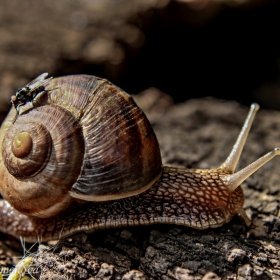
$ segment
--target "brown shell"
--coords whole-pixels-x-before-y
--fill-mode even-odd
[[[157,181],[161,173],[161,160],[159,146],[155,135],[145,115],[137,106],[129,95],[107,81],[93,76],[79,75],[58,78],[51,80],[46,86],[47,90],[40,102],[31,109],[19,116],[13,125],[16,110],[12,108],[1,128],[0,137],[2,148],[0,155],[0,192],[16,209],[27,215],[46,217],[52,216],[69,206],[74,198],[79,200],[92,201],[103,201],[126,197],[143,192]]]

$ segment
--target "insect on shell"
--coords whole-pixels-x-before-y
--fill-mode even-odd
[[[130,96],[107,81],[99,78],[85,75],[80,75],[44,80],[45,91],[40,96],[40,106],[36,106],[20,114],[13,125],[13,120],[17,114],[17,110],[11,110],[1,129],[0,139],[2,143],[2,158],[0,162],[0,190],[3,196],[9,200],[13,207],[22,213],[28,215],[44,217],[50,217],[62,211],[75,201],[106,201],[130,196],[143,192],[156,182],[161,175],[162,167],[159,146],[155,135],[145,115],[136,105]],[[42,86],[42,80],[37,78],[34,83]],[[33,89],[34,81],[27,86]],[[45,73],[38,77],[45,78]]]
[[[29,83],[23,87],[19,88],[16,92],[11,98],[11,104],[16,108],[17,114],[18,115],[20,115],[25,112],[33,108],[36,101],[44,92],[45,90],[45,86],[52,78],[53,77],[46,78],[48,75],[48,73],[43,73]],[[17,119],[15,118],[14,122]]]

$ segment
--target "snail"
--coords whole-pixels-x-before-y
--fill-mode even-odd
[[[156,136],[146,116],[128,94],[104,79],[87,75],[77,75],[46,79],[48,73],[44,73],[26,86],[29,96],[19,104],[14,104],[1,127],[0,136],[1,147],[0,158],[0,191],[4,199],[0,200],[0,231],[19,237],[24,237],[26,241],[49,240],[68,236],[80,231],[91,231],[107,228],[166,223],[186,226],[197,229],[203,229],[219,227],[228,222],[237,214],[241,215],[249,226],[250,220],[243,209],[244,197],[240,184],[264,164],[280,153],[280,149],[276,148],[240,171],[234,172],[254,118],[259,106],[253,103],[235,144],[227,159],[220,167],[207,170],[169,167],[162,164],[159,146]]]

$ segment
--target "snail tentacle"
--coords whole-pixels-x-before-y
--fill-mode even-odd
[[[257,103],[253,103],[250,108],[250,110],[244,123],[241,130],[239,135],[229,155],[225,161],[220,167],[222,169],[228,170],[229,173],[233,174],[235,170],[237,165],[244,146],[251,127],[255,116],[258,110],[259,110],[259,106]]]

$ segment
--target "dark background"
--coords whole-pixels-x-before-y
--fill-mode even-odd
[[[18,1],[0,2],[0,108],[2,117],[6,114],[10,97],[17,89],[44,71],[53,76],[84,73],[107,78],[131,94],[136,94],[150,87],[155,87],[172,96],[175,102],[182,102],[188,99],[209,96],[225,99],[235,100],[246,105],[256,100],[264,108],[280,109],[279,62],[280,45],[279,40],[280,14],[280,2],[271,0],[261,1],[232,0],[228,1],[193,0],[183,1],[159,0],[147,1],[143,0],[45,1]]]

